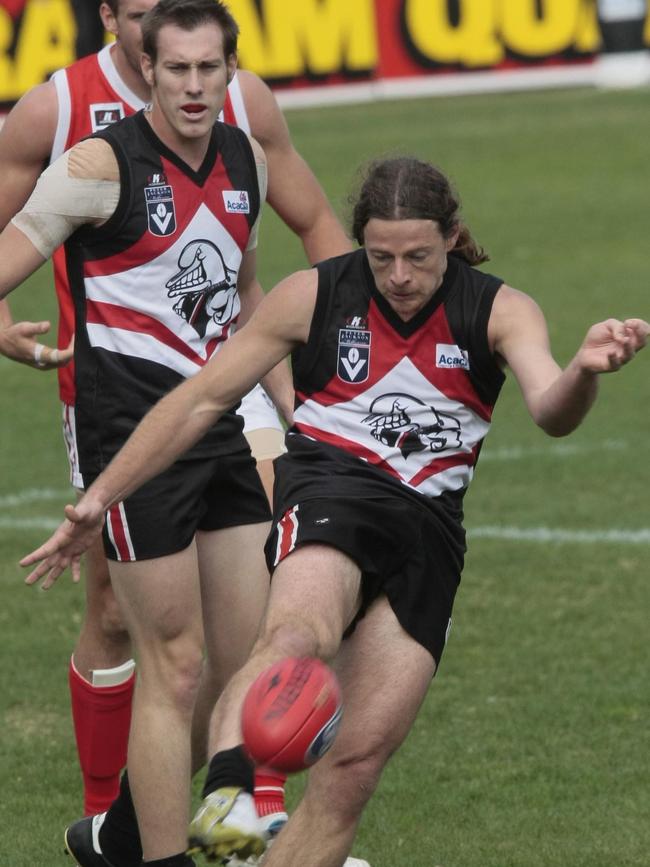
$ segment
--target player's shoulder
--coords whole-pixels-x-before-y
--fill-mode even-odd
[[[10,115],[20,112],[24,114],[31,113],[35,115],[38,119],[42,118],[42,115],[54,107],[56,113],[57,102],[56,97],[56,89],[52,80],[48,80],[31,88],[23,94],[10,113]]]
[[[262,78],[249,70],[238,69],[236,73],[236,79],[242,94],[244,101],[248,103],[252,101],[259,100],[267,101],[270,99],[274,101],[272,91]]]
[[[99,136],[84,139],[73,146],[68,152],[68,170],[71,178],[115,181],[119,181],[119,165],[114,151],[109,142]]]
[[[58,100],[54,84],[49,81],[32,88],[23,95],[6,117],[2,130],[3,141],[15,143],[16,147],[25,147],[29,153],[38,151],[43,159],[48,159],[56,131],[58,116]]]
[[[269,141],[285,137],[286,124],[276,98],[269,86],[257,75],[247,70],[237,70],[237,79],[252,135],[265,147]]]

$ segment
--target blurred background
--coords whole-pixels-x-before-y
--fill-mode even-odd
[[[240,62],[281,91],[282,104],[312,104],[410,95],[574,85],[647,83],[650,79],[647,54],[650,36],[645,0],[230,0],[229,5],[241,28]],[[100,0],[0,0],[0,106],[9,107],[24,92],[79,56],[98,50],[105,38],[97,19]],[[604,56],[617,62],[598,63]]]

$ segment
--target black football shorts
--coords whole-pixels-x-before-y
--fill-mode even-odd
[[[197,530],[209,531],[269,521],[271,516],[268,501],[250,451],[243,451],[219,457],[179,461],[141,487],[124,501],[113,506],[106,515],[103,538],[107,558],[111,560],[136,561],[166,556],[185,549],[191,542]]]
[[[277,502],[271,534],[266,545],[267,563],[271,571],[298,546],[313,543],[330,545],[346,554],[357,563],[362,573],[362,606],[348,634],[376,597],[385,594],[400,624],[407,633],[430,652],[438,666],[451,623],[452,608],[462,569],[465,549],[465,535],[461,524],[446,526],[427,505],[418,503],[410,495],[384,497],[313,497],[291,504]]]

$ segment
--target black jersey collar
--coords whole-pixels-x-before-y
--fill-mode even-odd
[[[394,330],[401,336],[407,338],[417,331],[421,326],[431,315],[436,308],[446,300],[453,285],[457,274],[459,265],[454,256],[447,256],[447,268],[440,286],[425,305],[412,319],[405,321],[396,313],[389,303],[377,289],[372,272],[369,265],[367,255],[364,255],[363,265],[367,283],[370,289],[371,296],[384,317]]]
[[[159,138],[146,118],[143,110],[136,114],[135,119],[144,135],[160,155],[172,163],[198,186],[203,186],[213,169],[218,153],[218,143],[216,125],[212,129],[206,154],[200,167],[197,172],[182,159]]]

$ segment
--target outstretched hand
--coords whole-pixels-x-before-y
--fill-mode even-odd
[[[0,353],[13,360],[27,365],[39,370],[51,370],[64,366],[72,359],[74,352],[74,338],[66,349],[61,350],[44,345],[36,339],[39,335],[46,334],[50,329],[49,321],[33,322],[26,321],[12,324],[0,330]]]
[[[590,373],[604,373],[617,371],[634,357],[636,353],[646,345],[650,332],[650,324],[640,319],[628,319],[624,321],[610,319],[592,326],[589,330],[578,353],[580,363],[583,369]]]
[[[88,506],[82,499],[76,507],[71,505],[65,507],[66,519],[46,542],[21,560],[19,565],[26,567],[37,565],[24,581],[30,586],[43,578],[42,589],[48,590],[64,570],[70,566],[72,573],[73,581],[78,582],[80,578],[80,557],[92,544],[101,531],[104,520],[104,513],[100,508]]]

